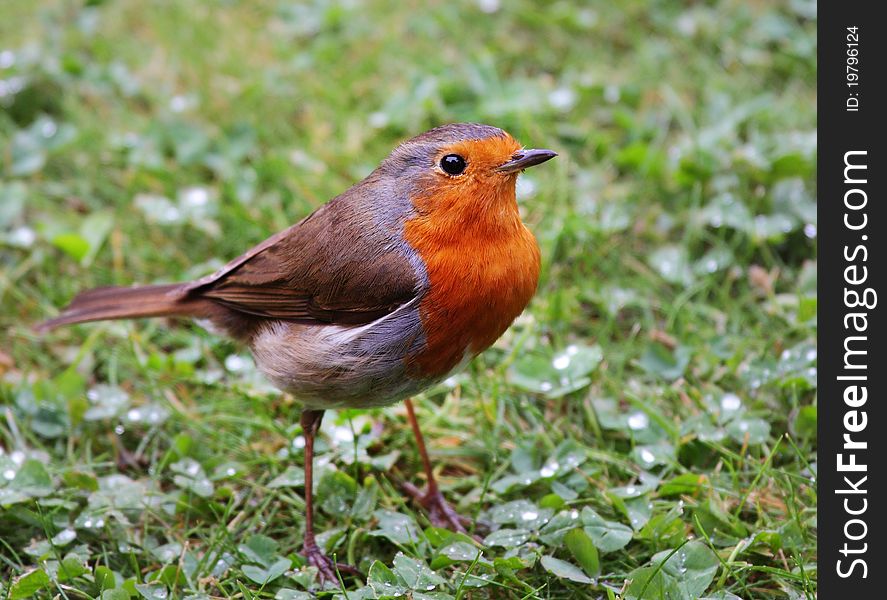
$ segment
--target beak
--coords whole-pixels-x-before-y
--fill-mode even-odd
[[[537,165],[547,161],[557,156],[556,152],[545,149],[528,149],[522,150],[515,153],[510,160],[495,169],[501,173],[512,173],[520,171],[529,167]]]

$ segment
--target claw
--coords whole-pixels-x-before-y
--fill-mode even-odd
[[[480,542],[480,537],[469,534],[466,528],[472,525],[472,520],[457,513],[447,501],[438,489],[429,489],[421,490],[412,484],[404,482],[402,485],[406,493],[419,503],[428,513],[428,517],[432,525],[468,535]]]
[[[320,584],[323,585],[327,582],[331,582],[335,584],[339,583],[339,573],[361,577],[363,577],[359,570],[350,565],[335,562],[328,556],[315,544],[304,548],[303,553],[309,565],[317,568]]]

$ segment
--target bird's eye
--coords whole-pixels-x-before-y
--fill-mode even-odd
[[[464,158],[457,154],[447,154],[440,161],[440,166],[443,171],[448,174],[454,176],[462,174],[466,168],[467,164]]]

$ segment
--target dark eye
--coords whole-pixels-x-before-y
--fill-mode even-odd
[[[454,176],[462,174],[466,168],[467,164],[464,158],[457,154],[447,154],[440,161],[440,166],[443,171],[448,174]]]

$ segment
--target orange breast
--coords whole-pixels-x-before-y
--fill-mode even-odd
[[[469,199],[457,194],[436,193],[434,197],[414,199],[419,215],[405,224],[405,238],[424,260],[431,288],[420,304],[420,314],[427,341],[426,347],[419,355],[409,357],[411,369],[419,375],[433,377],[445,375],[462,362],[464,358],[474,356],[489,347],[524,309],[536,290],[540,267],[540,253],[534,237],[521,221],[514,197],[514,183],[498,187],[481,186]]]

